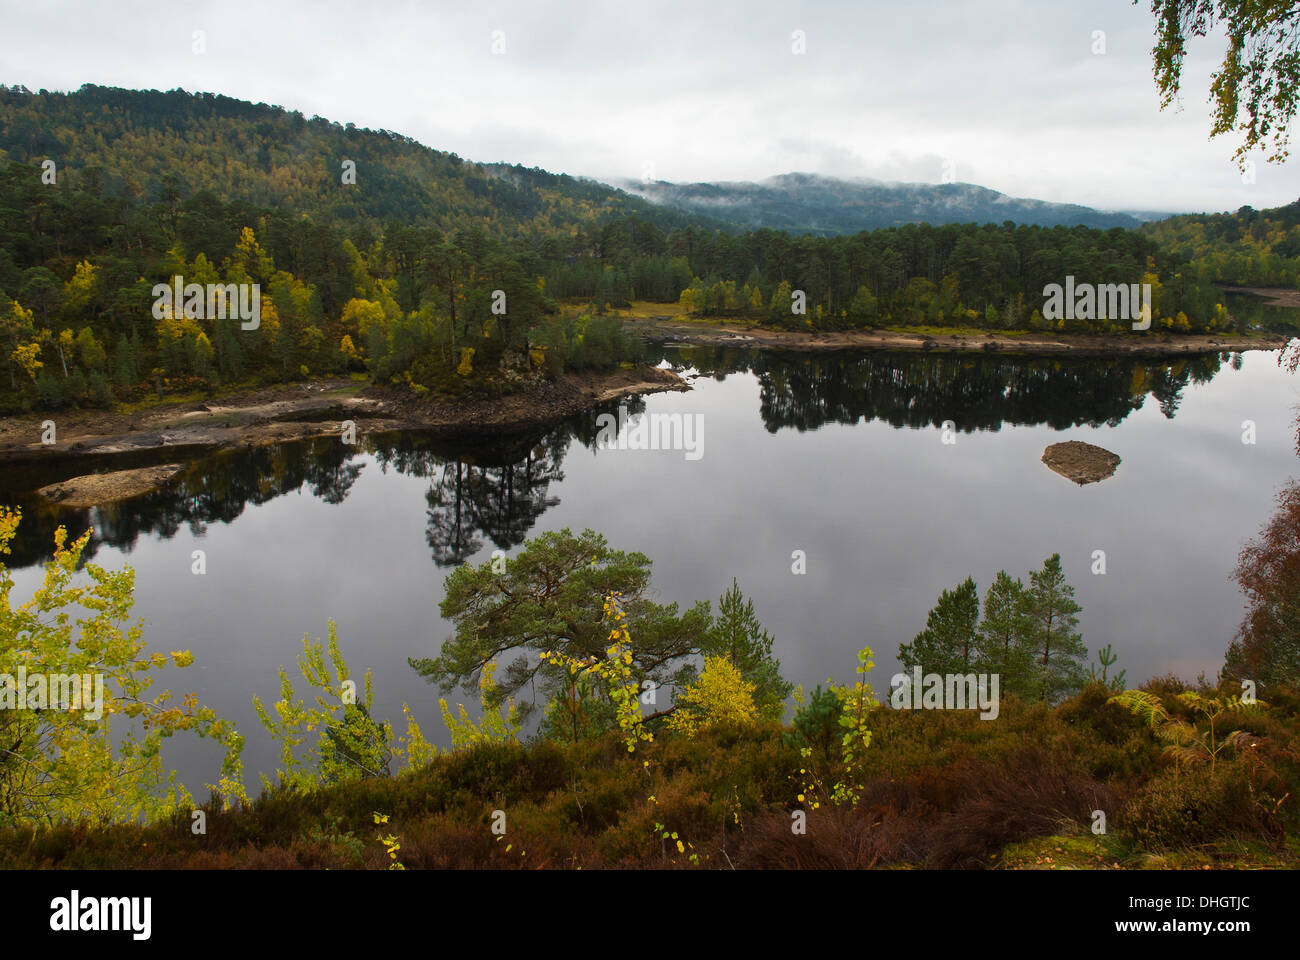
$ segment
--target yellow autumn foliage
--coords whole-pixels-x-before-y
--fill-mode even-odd
[[[756,686],[745,680],[736,666],[727,657],[711,656],[706,658],[704,669],[699,678],[678,697],[676,710],[667,718],[668,728],[677,733],[691,735],[703,727],[716,723],[749,724],[759,718],[753,697]]]
[[[461,376],[470,376],[472,373],[472,363],[475,352],[475,348],[471,347],[461,348],[461,356],[460,361],[457,367],[457,373]]]

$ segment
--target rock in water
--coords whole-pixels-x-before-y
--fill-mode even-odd
[[[165,465],[81,476],[42,487],[37,492],[52,502],[71,508],[89,508],[132,498],[161,488],[170,482],[184,468],[179,464]]]
[[[1121,460],[1119,456],[1101,447],[1079,441],[1067,441],[1048,446],[1043,453],[1042,462],[1055,472],[1081,485],[1100,481],[1113,475]]]

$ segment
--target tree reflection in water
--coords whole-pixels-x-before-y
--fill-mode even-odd
[[[325,503],[342,504],[371,457],[381,470],[427,478],[426,538],[436,564],[446,567],[462,563],[489,542],[503,551],[522,544],[543,513],[560,502],[551,485],[563,480],[562,461],[573,442],[595,449],[598,414],[618,409],[612,402],[540,431],[475,439],[437,437],[420,431],[362,436],[354,447],[334,438],[320,438],[200,457],[163,491],[89,511],[52,506],[34,493],[35,488],[91,470],[121,469],[182,460],[186,452],[172,447],[98,459],[50,458],[0,469],[0,503],[24,508],[23,535],[5,562],[15,569],[49,558],[54,528],[63,523],[73,536],[93,526],[87,560],[104,544],[129,552],[142,534],[170,538],[184,526],[200,537],[211,523],[231,523],[247,508],[304,489]],[[1173,359],[1016,357],[993,354],[892,353],[851,351],[812,354],[745,351],[733,348],[659,346],[656,358],[719,380],[742,371],[756,376],[760,389],[760,416],[767,432],[815,430],[824,424],[879,420],[898,428],[930,428],[954,419],[960,431],[997,430],[1003,425],[1046,425],[1058,430],[1080,425],[1118,424],[1152,397],[1165,417],[1174,418],[1186,386],[1210,381],[1230,357],[1225,353]],[[645,410],[643,399],[624,400],[632,413]]]

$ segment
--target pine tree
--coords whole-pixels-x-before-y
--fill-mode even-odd
[[[770,322],[777,323],[789,320],[792,316],[791,308],[792,302],[792,288],[789,282],[783,280],[777,287],[773,294],[769,306],[768,314]]]
[[[899,659],[907,670],[919,665],[925,673],[954,674],[969,672],[976,660],[977,627],[979,620],[979,600],[977,588],[973,578],[969,578],[952,590],[943,590],[937,604],[928,614],[926,626],[910,643],[900,644]]]
[[[1025,595],[1024,609],[1030,638],[1035,650],[1035,679],[1040,700],[1054,704],[1080,689],[1086,681],[1084,669],[1087,651],[1076,629],[1081,608],[1074,600],[1074,588],[1065,582],[1058,553],[1045,560],[1042,570],[1030,574],[1030,586]]]
[[[221,376],[234,379],[241,376],[244,368],[244,352],[240,345],[238,333],[239,328],[237,322],[227,321],[217,321],[215,325],[213,346],[215,351],[217,368]]]
[[[136,382],[137,374],[135,357],[131,344],[126,335],[124,334],[119,336],[114,358],[114,379],[119,387],[128,388]]]
[[[781,720],[784,716],[786,698],[793,692],[793,685],[781,677],[779,660],[772,655],[773,638],[757,620],[752,600],[746,599],[733,578],[733,585],[718,600],[718,616],[713,621],[702,648],[708,654],[726,657],[740,672],[745,681],[754,684],[754,702],[762,719]]]
[[[983,614],[976,642],[977,662],[983,672],[994,673],[999,676],[1000,691],[1026,698],[1037,696],[1039,692],[1033,682],[1034,647],[1030,634],[1030,625],[1025,608],[1026,591],[1020,578],[1013,579],[1004,571],[999,571],[985,596]]]

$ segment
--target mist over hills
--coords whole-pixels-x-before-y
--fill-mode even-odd
[[[833,235],[925,222],[935,225],[958,223],[999,223],[1009,220],[1017,224],[1136,228],[1148,217],[1104,212],[1083,206],[1014,197],[970,183],[925,184],[888,182],[863,178],[842,179],[807,173],[789,173],[757,182],[679,183],[614,180],[613,185],[664,206],[734,222],[748,228],[764,227],[798,233]]]
[[[577,177],[514,164],[472,162],[391,131],[365,129],[290,110],[209,93],[138,91],[87,84],[72,94],[0,86],[0,159],[34,164],[51,157],[75,177],[88,171],[105,193],[152,200],[207,190],[224,199],[377,225],[395,219],[449,230],[473,226],[500,235],[541,235],[587,227],[618,217],[638,215],[665,229],[688,226],[733,232],[757,227],[826,236],[915,223],[995,223],[1136,228],[1153,215],[1102,212],[1085,206],[1012,197],[971,183],[898,183],[793,172],[757,182],[675,183]],[[356,163],[356,185],[340,190],[340,165],[345,158]]]

